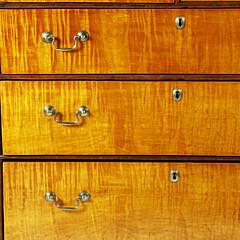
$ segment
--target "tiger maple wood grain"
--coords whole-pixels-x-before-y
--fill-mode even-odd
[[[144,240],[174,239],[179,240],[238,240],[240,235],[240,197],[240,165],[236,164],[180,163],[147,163],[91,162],[74,163],[58,162],[5,162],[3,170],[4,204],[4,216],[5,220],[4,231],[6,240],[74,240],[78,239],[115,240],[119,239]],[[63,202],[63,206],[76,206],[76,197],[83,189],[91,193],[91,200],[81,205],[80,210],[73,212],[65,212],[58,209],[52,204],[45,201],[44,196],[47,191],[53,191]],[[169,178],[169,174],[172,169],[177,169],[180,173],[180,180],[176,183],[172,183]]]
[[[229,156],[240,156],[240,110],[239,106],[240,98],[240,82],[193,82],[169,81],[163,82],[103,81],[4,81],[0,83],[1,89],[1,114],[2,122],[3,154],[8,155],[134,155],[196,155]],[[90,114],[78,127],[64,126],[55,123],[53,117],[44,116],[43,110],[46,105],[51,105],[62,114],[62,121],[69,121],[74,122],[76,118],[75,114],[80,106],[87,106],[90,110]],[[179,87],[183,92],[183,99],[179,102],[173,101],[172,90]]]
[[[16,10],[0,10],[0,28],[1,70],[3,74],[128,74],[240,74],[240,50],[239,39],[240,11],[236,9],[57,9],[18,9]],[[90,35],[90,40],[82,44],[73,52],[56,52],[50,45],[41,41],[41,34],[46,31],[51,31],[58,40],[55,43],[57,47],[73,47],[73,38],[80,30],[87,30]],[[175,25],[176,16],[184,16],[187,24],[183,30],[178,30]]]

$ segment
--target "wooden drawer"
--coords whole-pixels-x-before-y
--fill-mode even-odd
[[[240,156],[240,109],[239,105],[240,99],[240,82],[159,82],[83,81],[25,81],[21,82],[3,81],[1,85],[1,104],[3,148],[3,154],[8,155],[147,155],[207,155]],[[90,116],[80,119],[80,123],[76,126],[63,126],[54,122],[54,116],[45,116],[43,110],[46,105],[52,105],[58,113],[56,121],[76,121],[76,112],[81,105],[89,108]],[[177,102],[173,98],[173,91],[177,88],[181,89],[183,95],[181,100]]]
[[[1,70],[3,74],[134,74],[240,74],[240,52],[239,37],[240,13],[239,9],[127,9],[30,9],[0,11],[0,28]],[[74,46],[73,37],[81,30],[87,31],[91,38],[78,46],[76,51],[68,52],[60,52],[53,49],[50,43],[44,43],[41,38],[42,32],[51,31],[56,38],[55,46],[61,48]],[[176,29],[175,20],[179,16],[184,16],[186,20],[185,27],[181,30]]]
[[[60,239],[65,240],[86,239],[107,240],[127,239],[146,240],[172,239],[180,240],[203,240],[207,239],[222,240],[238,240],[240,235],[239,211],[240,207],[240,164],[174,163],[155,163],[83,162],[79,163],[63,162],[5,162],[3,170],[4,204],[4,216],[5,240],[56,240]],[[72,211],[62,211],[56,208],[54,204],[46,201],[44,197],[46,192],[54,192],[62,202],[61,207],[76,207],[76,198],[82,190],[89,192],[91,196],[89,201],[82,203],[79,210]],[[180,177],[178,182],[171,182],[169,177],[171,170],[178,170]]]

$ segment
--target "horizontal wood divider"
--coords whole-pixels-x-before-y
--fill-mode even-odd
[[[174,75],[169,74],[161,75],[156,74],[146,75],[141,75],[143,74],[137,75],[124,74],[110,75],[106,74],[102,75],[96,74],[80,75],[76,74],[62,75],[61,74],[57,75],[45,75],[41,74],[27,75],[22,75],[13,74],[9,75],[0,75],[0,80],[14,80],[12,81],[19,80],[56,80],[108,80],[135,81],[159,81],[163,80],[164,81],[169,80],[178,81],[176,80],[183,81],[202,81],[206,80],[215,81],[240,81],[240,75],[220,75],[222,74],[214,75],[200,75],[194,74],[180,75],[172,74]]]
[[[112,155],[107,156],[105,155],[74,155],[76,156],[70,155],[69,156],[63,155],[54,156],[48,155],[38,155],[34,156],[30,155],[16,156],[0,155],[0,160],[13,161],[18,160],[16,161],[23,160],[30,161],[34,160],[41,161],[58,161],[56,160],[63,161],[71,161],[76,160],[76,161],[80,160],[85,161],[97,161],[95,160],[102,161],[147,161],[166,162],[170,161],[183,162],[228,162],[226,163],[235,162],[239,162],[240,164],[240,157],[238,156],[163,156],[157,155],[159,156],[153,155],[146,156],[134,155],[136,156]]]
[[[215,9],[226,8],[230,9],[233,8],[240,8],[240,2],[234,1],[229,1],[225,2],[221,1],[202,2],[204,1],[198,2],[180,2],[176,1],[175,3],[73,3],[75,2],[67,3],[60,2],[58,3],[53,3],[39,2],[35,3],[29,2],[20,2],[22,3],[14,2],[0,2],[0,9]]]

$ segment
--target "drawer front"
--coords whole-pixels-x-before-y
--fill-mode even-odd
[[[236,9],[201,10],[167,9],[78,9],[36,9],[14,10],[0,10],[0,28],[1,70],[3,74],[119,74],[123,73],[130,74],[214,74],[240,74],[240,50],[239,39],[240,11]],[[51,32],[56,39],[55,47],[61,48],[72,47],[74,43],[73,37],[82,30],[89,32],[90,40],[81,44],[77,39],[78,45],[75,51],[69,52],[62,52],[54,50],[50,43],[44,43],[41,38],[43,32]],[[176,29],[175,20],[179,16],[184,16],[186,21],[185,26],[182,30]]]
[[[1,102],[2,120],[3,154],[8,155],[114,155],[222,155],[240,155],[240,109],[239,105],[240,99],[240,82],[156,82],[82,81],[26,81],[20,82],[6,81],[1,83]],[[77,126],[63,126],[54,121],[54,116],[45,116],[43,109],[48,105],[53,106],[58,113],[55,121],[64,122],[73,122],[77,121],[76,112],[81,106],[89,107],[90,115],[86,117],[80,117]],[[179,102],[173,99],[173,91],[176,87],[182,90],[182,98]]]
[[[238,240],[240,235],[239,211],[240,207],[240,164],[205,164],[199,163],[195,164],[173,163],[104,163],[84,162],[80,163],[52,162],[5,162],[3,171],[4,203],[4,230],[6,240],[32,240],[34,235],[34,240],[72,240],[79,239],[114,240],[120,239],[153,240],[166,239],[203,240],[207,239],[222,240]],[[47,202],[44,197],[46,192],[54,192],[59,199],[59,207],[73,207],[77,206],[76,197],[84,190],[91,195],[90,200],[80,204],[79,210],[69,211],[62,211],[56,208],[54,202]],[[170,181],[170,173],[173,169],[178,170],[180,177],[177,183]]]

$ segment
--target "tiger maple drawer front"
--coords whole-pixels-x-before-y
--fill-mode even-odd
[[[6,81],[1,83],[1,98],[3,150],[3,154],[8,155],[113,155],[221,155],[240,156],[240,110],[239,105],[240,97],[240,82],[156,82],[130,81],[126,82],[116,81],[48,81]],[[172,97],[174,91],[177,98]],[[181,90],[175,92],[177,88]]]
[[[123,73],[134,74],[184,74],[240,74],[240,52],[239,37],[240,13],[239,9],[204,9],[127,9],[25,9],[19,10],[0,10],[0,28],[1,68],[2,74],[119,74]],[[59,51],[53,48],[73,48],[77,44],[75,51],[65,52]],[[43,32],[51,32],[52,35],[44,34],[45,43],[42,39]],[[88,35],[84,34],[76,35],[82,31],[86,31]],[[177,29],[176,22],[180,25],[183,29]],[[180,15],[186,19],[180,19],[176,20]]]
[[[4,230],[6,240],[32,240],[34,235],[34,240],[56,240],[60,239],[65,240],[85,239],[108,240],[125,239],[148,240],[170,239],[201,240],[209,239],[220,240],[238,240],[240,233],[239,211],[240,205],[240,164],[213,164],[199,163],[195,164],[173,163],[151,163],[87,162],[78,163],[64,162],[5,162],[3,171],[4,203]],[[71,211],[66,211],[56,208],[77,207],[76,197],[83,191],[88,193],[82,202],[83,198],[79,198],[79,208]],[[57,203],[45,201],[46,192],[54,192],[58,199]],[[177,182],[170,181],[170,174],[172,170],[177,170],[180,176]],[[52,195],[48,194],[47,199]]]

